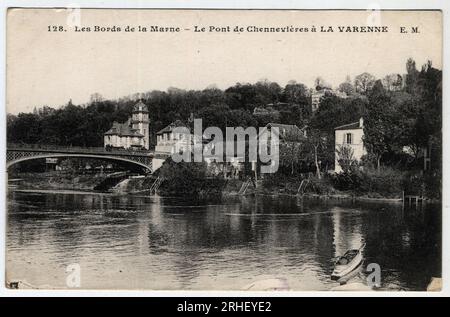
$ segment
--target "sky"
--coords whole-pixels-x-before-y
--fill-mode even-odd
[[[175,87],[183,89],[203,89],[211,85],[224,89],[238,82],[255,82],[262,79],[278,82],[282,87],[291,79],[311,87],[318,75],[336,88],[348,75],[352,78],[363,72],[368,72],[380,78],[389,73],[405,73],[406,59],[413,58],[419,67],[430,59],[436,68],[442,69],[442,19],[439,11],[384,11],[380,12],[352,11],[320,11],[196,10],[115,10],[83,9],[79,11],[60,9],[9,9],[7,17],[7,113],[31,112],[34,108],[45,105],[57,107],[72,99],[74,104],[87,103],[92,93],[99,93],[106,99],[114,99],[136,93]],[[255,26],[260,27],[280,27],[291,26],[305,29],[309,31],[287,33],[209,32],[209,26],[227,28]],[[389,28],[387,33],[368,33],[338,32],[338,26],[365,26],[373,24]],[[131,27],[158,25],[181,28],[181,33],[144,32],[123,32],[127,25]],[[94,32],[95,25],[105,27],[120,27],[122,32]],[[63,26],[64,32],[49,32],[49,26]],[[91,28],[91,32],[76,32],[74,26]],[[326,31],[330,25],[335,32],[319,32],[322,25]],[[194,32],[195,26],[206,28],[206,32]],[[411,27],[418,27],[419,33],[411,33]],[[408,33],[400,34],[400,27],[405,27]],[[316,26],[317,32],[312,32],[312,26]]]

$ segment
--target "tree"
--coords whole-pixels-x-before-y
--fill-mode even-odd
[[[346,79],[346,81],[340,84],[338,88],[339,91],[344,93],[348,96],[353,95],[355,92],[355,88],[353,85],[349,76],[347,76]]]
[[[402,87],[403,83],[403,79],[401,75],[393,73],[393,74],[386,75],[382,80],[383,85],[387,91],[399,91]]]
[[[279,102],[282,96],[282,89],[277,83],[268,81],[267,79],[259,80],[255,85],[255,93],[256,91],[255,100],[256,104],[263,105],[270,103],[275,103]]]
[[[327,138],[322,131],[318,130],[311,130],[308,132],[307,143],[307,147],[309,155],[312,159],[315,167],[317,179],[321,179],[321,159],[325,154],[327,146]]]
[[[314,87],[316,90],[317,91],[327,88],[331,88],[331,85],[325,81],[322,77],[321,78],[320,76],[316,78],[314,82]]]
[[[372,75],[369,73],[365,72],[355,77],[354,84],[356,92],[363,94],[366,94],[371,90],[374,85],[376,78]]]
[[[326,140],[324,146],[321,160],[325,166],[332,166],[335,161],[335,128],[342,125],[358,121],[366,113],[367,101],[365,98],[342,98],[332,95],[326,95],[322,98],[320,108],[315,112],[308,125],[314,130],[321,131]]]
[[[392,120],[391,109],[392,108],[391,99],[384,88],[380,80],[378,80],[375,84],[369,96],[369,105],[366,116],[364,120],[364,144],[368,151],[375,157],[378,171],[380,168],[382,156],[387,153],[394,142],[394,139],[399,135],[396,123]]]
[[[236,108],[246,109],[252,111],[255,106],[257,102],[256,97],[256,91],[255,86],[247,83],[244,84],[238,83],[237,84],[225,90],[225,103],[232,109],[238,109]]]
[[[341,145],[336,149],[337,161],[344,173],[350,172],[356,165],[357,167],[357,162],[354,157],[353,149],[350,147],[346,145]]]
[[[292,129],[284,134],[283,140],[280,144],[280,166],[290,168],[290,174],[294,175],[295,170],[295,166],[299,165],[300,161],[302,160],[302,156],[304,149],[305,142],[305,138],[301,130],[296,129]]]
[[[407,61],[406,66],[406,73],[407,71],[405,82],[405,90],[409,93],[414,94],[416,90],[416,87],[418,79],[419,73],[417,70],[415,61],[411,58],[410,57]]]
[[[95,93],[91,94],[90,98],[90,102],[91,104],[94,103],[100,102],[104,100],[103,96],[99,93]]]
[[[307,87],[303,84],[296,83],[295,81],[290,81],[285,87],[283,93],[284,100],[289,103],[298,104],[303,104],[306,102],[307,94]]]

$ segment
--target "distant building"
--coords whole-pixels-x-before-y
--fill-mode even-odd
[[[327,94],[334,95],[341,98],[347,98],[347,96],[344,92],[338,91],[328,88],[323,88],[312,93],[311,96],[311,107],[312,113],[313,113],[318,110],[319,106],[320,108],[321,98],[323,97]]]
[[[356,122],[340,126],[335,128],[335,149],[338,150],[341,146],[346,146],[351,148],[353,152],[353,158],[358,161],[360,161],[363,155],[367,154],[363,141],[364,132],[363,129],[363,117],[357,122]],[[335,172],[341,172],[342,169],[338,162],[337,154],[335,151]]]
[[[133,107],[132,116],[124,123],[114,122],[110,130],[104,133],[104,146],[109,147],[130,149],[149,149],[149,122],[148,107],[140,101]]]
[[[382,80],[383,87],[387,90],[390,91],[399,91],[403,89],[404,89],[406,81],[406,74],[402,75],[394,73],[392,74],[386,75]]]
[[[269,117],[273,120],[279,120],[280,118],[281,113],[284,112],[289,111],[290,106],[294,105],[296,105],[292,103],[280,102],[276,102],[274,103],[269,103],[262,106],[255,107],[253,111],[253,115],[257,117]]]

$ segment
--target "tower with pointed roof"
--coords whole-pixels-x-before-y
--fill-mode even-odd
[[[144,142],[143,146],[145,149],[149,149],[149,115],[148,108],[141,100],[133,107],[132,116],[132,128],[138,131],[144,136],[143,140]]]

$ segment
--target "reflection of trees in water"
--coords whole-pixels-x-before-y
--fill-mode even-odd
[[[150,252],[157,254],[163,253],[169,250],[178,254],[181,266],[187,265],[191,269],[201,264],[201,256],[212,256],[225,252],[239,250],[243,253],[248,253],[252,256],[259,256],[262,262],[269,266],[274,259],[287,261],[286,265],[295,266],[304,264],[306,259],[314,261],[325,270],[329,270],[333,251],[331,218],[317,215],[297,216],[298,210],[302,211],[303,207],[298,200],[286,200],[285,204],[275,199],[262,197],[262,201],[258,198],[245,198],[240,205],[232,204],[225,206],[211,206],[194,210],[167,207],[163,207],[163,220],[156,224],[150,222],[148,231]],[[286,216],[274,215],[282,213]]]
[[[257,267],[270,272],[281,272],[286,267],[301,269],[305,266],[314,267],[314,275],[325,276],[331,272],[332,266],[331,259],[351,248],[359,247],[361,238],[365,239],[367,245],[365,251],[366,263],[374,262],[381,265],[383,284],[392,282],[409,285],[421,290],[428,282],[429,277],[440,275],[441,245],[441,221],[438,207],[429,206],[430,210],[402,210],[400,206],[309,201],[288,197],[241,197],[219,204],[199,205],[188,200],[151,198],[126,195],[92,195],[16,193],[9,195],[8,244],[26,249],[31,247],[39,253],[39,244],[49,249],[50,256],[58,262],[86,257],[86,252],[97,252],[101,255],[134,257],[149,256],[153,260],[165,259],[182,286],[187,288],[197,278],[207,273],[220,275],[220,268],[226,267],[229,259],[229,266]],[[214,263],[219,264],[216,272]]]
[[[368,263],[372,262],[380,264],[382,271],[382,281],[384,285],[394,284],[398,286],[411,287],[417,290],[424,290],[432,276],[441,276],[441,229],[440,206],[428,205],[423,210],[419,209],[402,210],[401,206],[393,206],[385,205],[377,207],[371,206],[367,208],[371,211],[364,214],[362,231],[366,234],[367,245],[365,251],[366,258]]]

